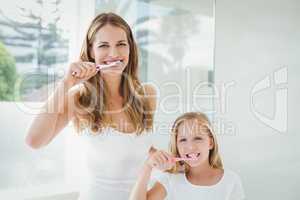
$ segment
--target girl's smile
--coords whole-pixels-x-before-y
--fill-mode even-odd
[[[213,143],[211,137],[207,134],[203,128],[203,126],[200,126],[198,122],[194,120],[188,120],[184,122],[178,127],[177,146],[180,157],[186,158],[190,158],[185,162],[188,164],[192,167],[195,167],[205,163],[207,164],[209,159],[209,152],[213,147]]]

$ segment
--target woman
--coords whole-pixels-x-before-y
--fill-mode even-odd
[[[85,189],[80,193],[80,198],[88,200],[105,199],[112,199],[117,200],[128,199],[130,190],[133,185],[138,173],[138,169],[145,159],[152,145],[149,132],[152,128],[156,101],[154,88],[149,85],[142,85],[137,76],[138,62],[138,56],[137,49],[130,26],[118,15],[111,13],[104,13],[97,16],[92,22],[87,32],[80,54],[80,61],[71,64],[67,73],[54,93],[46,102],[44,108],[53,108],[53,110],[41,113],[35,118],[29,130],[26,140],[27,144],[33,148],[39,148],[46,145],[72,120],[77,131],[86,135],[88,147],[87,156],[87,161],[90,177]]]

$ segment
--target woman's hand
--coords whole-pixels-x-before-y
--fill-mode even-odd
[[[97,68],[95,63],[89,62],[75,62],[70,64],[68,71],[64,78],[64,80],[73,86],[79,83],[87,80],[96,75],[99,70],[99,68]]]
[[[164,151],[160,150],[156,150],[155,152],[149,152],[149,156],[146,162],[150,167],[155,168],[162,171],[168,170],[172,168],[175,164],[175,162],[173,162],[173,156]]]

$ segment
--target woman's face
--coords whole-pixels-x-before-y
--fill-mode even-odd
[[[196,120],[188,120],[179,125],[178,129],[177,142],[177,147],[180,157],[187,158],[194,158],[193,160],[185,161],[192,167],[200,166],[200,165],[206,162],[207,164],[209,157],[209,152],[213,147],[213,143],[212,139],[202,125],[201,127],[199,124]]]
[[[105,69],[101,69],[101,73],[114,73],[121,74],[126,67],[128,63],[130,50],[129,45],[127,38],[126,32],[120,27],[114,26],[107,24],[100,29],[95,35],[94,40],[90,49],[90,54],[95,60],[95,64],[109,64],[116,61],[121,61],[121,64]]]

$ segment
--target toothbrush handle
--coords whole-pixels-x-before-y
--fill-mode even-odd
[[[174,162],[183,161],[185,159],[183,158],[174,157],[174,159],[173,157],[171,161]]]
[[[184,158],[176,157],[171,160],[172,162],[185,161],[191,161],[195,159],[189,158]]]
[[[108,68],[115,65],[119,64],[121,62],[117,61],[119,62],[114,62],[106,65],[102,65],[100,64],[96,66],[100,68],[98,69],[103,69]]]

